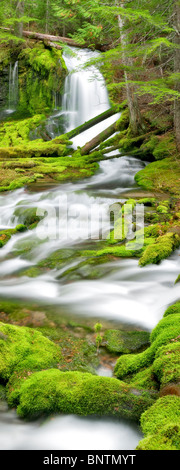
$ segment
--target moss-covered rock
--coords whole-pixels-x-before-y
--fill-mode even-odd
[[[152,404],[155,396],[140,390],[135,390],[113,378],[101,377],[96,377],[90,374],[77,372],[62,372],[55,369],[34,373],[25,381],[21,381],[19,392],[19,404],[16,410],[21,417],[35,417],[43,415],[42,414],[61,413],[84,415],[114,415],[129,418],[134,420],[138,420],[143,410]]]
[[[180,170],[180,166],[179,161],[172,158],[165,158],[165,159],[154,162],[151,163],[141,170],[135,175],[135,182],[143,188],[148,190],[152,190],[167,191],[171,194],[179,195],[179,186]]]
[[[180,398],[173,396],[167,396],[158,399],[149,409],[142,414],[141,419],[141,426],[142,430],[146,437],[138,443],[137,450],[180,450]]]
[[[27,230],[27,227],[23,224],[19,224],[14,228],[16,229],[11,229],[1,230],[0,233],[0,248],[1,248],[11,239],[12,235],[14,235],[18,233],[18,232],[22,232]]]
[[[177,302],[167,308],[163,316],[164,317],[165,317],[172,314],[180,314],[180,302]]]
[[[180,380],[180,337],[172,340],[173,342],[159,348],[155,355],[155,359],[153,363],[153,371],[158,381],[161,385],[161,388],[171,383],[178,383]],[[180,394],[180,388],[179,391]]]
[[[114,353],[128,354],[132,352],[137,351],[144,348],[145,346],[149,345],[149,333],[144,331],[132,331],[114,330],[110,329],[112,330],[106,330],[106,331],[103,338],[103,345],[105,341],[105,343],[106,349],[111,352]]]
[[[161,348],[169,344],[179,336],[180,331],[179,322],[180,318],[180,314],[175,315],[171,314],[161,320],[151,333],[150,340],[151,344],[149,348],[142,352],[138,354],[128,354],[120,357],[117,362],[114,370],[116,376],[120,379],[124,378],[130,374],[134,374],[143,369],[152,365],[156,356],[158,357],[158,352],[162,353],[163,349]],[[176,365],[177,355],[175,361],[175,367],[172,360],[172,378],[170,372],[169,376],[169,380],[176,376]],[[161,384],[161,378],[159,374],[159,379]],[[166,377],[168,377],[168,373],[166,371]],[[169,363],[167,367],[169,367]],[[168,378],[165,379],[168,380]]]
[[[17,218],[19,223],[29,228],[31,225],[35,224],[40,221],[44,216],[45,218],[45,214],[42,216],[37,215],[37,208],[35,207],[19,206],[21,207],[17,207],[14,212],[14,217]]]
[[[7,381],[14,372],[22,371],[23,373],[41,369],[55,366],[61,357],[60,348],[46,338],[39,332],[33,329],[0,323],[0,343],[1,347],[0,356],[0,376],[1,380]]]
[[[41,42],[34,44],[29,42],[30,47],[27,47],[22,50],[18,57],[19,63],[19,100],[18,111],[33,114],[41,112],[48,112],[54,107],[54,93],[62,94],[64,79],[67,73],[66,67],[63,59],[61,50],[46,48]]]
[[[155,243],[147,247],[139,261],[139,266],[144,266],[148,264],[157,263],[166,258],[170,256],[173,251],[180,245],[180,237],[177,233],[169,232],[162,236],[157,239]]]

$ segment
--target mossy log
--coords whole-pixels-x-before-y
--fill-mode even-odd
[[[38,40],[42,41],[52,47],[58,48],[58,49],[62,48],[60,44],[55,44],[54,41],[64,43],[70,46],[75,47],[85,48],[90,47],[88,43],[83,43],[77,42],[70,38],[66,37],[50,35],[36,32],[32,31],[28,31],[24,30],[23,32],[22,30],[22,35],[27,38]],[[96,44],[96,49],[104,51],[108,46],[108,44],[106,45]],[[5,31],[13,31],[9,28],[1,27],[0,29],[2,29]]]
[[[81,125],[74,129],[70,131],[66,134],[68,139],[70,139],[89,129],[99,123],[107,119],[120,111],[119,110],[116,106],[115,108],[110,108],[104,112],[99,115],[94,117],[88,121],[87,121]]]
[[[95,149],[99,144],[107,139],[118,130],[117,125],[117,120],[116,122],[112,124],[107,128],[100,133],[84,145],[81,149],[81,155],[85,155],[89,154],[91,150]]]

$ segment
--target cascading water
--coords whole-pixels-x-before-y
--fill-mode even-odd
[[[7,112],[11,113],[15,111],[18,101],[18,62],[17,60],[13,66],[10,62],[9,71],[9,91],[8,104],[8,108]]]
[[[85,122],[108,109],[109,107],[109,100],[107,91],[103,77],[97,68],[92,65],[87,69],[83,70],[83,66],[87,63],[87,56],[90,59],[97,57],[97,53],[84,50],[74,52],[74,56],[65,54],[64,57],[69,73],[65,80],[64,95],[63,94],[62,110],[67,116],[66,130],[68,131],[75,128]]]
[[[80,50],[76,48],[68,48],[69,52],[66,51],[63,56],[69,73],[65,80],[64,90],[62,102],[62,109],[56,113],[49,119],[46,127],[51,138],[55,138],[59,133],[60,126],[64,126],[64,132],[67,132],[77,127],[83,123],[100,114],[110,108],[110,104],[107,89],[105,85],[105,81],[99,69],[94,65],[85,65],[90,61],[98,57],[99,53],[91,51],[87,49]],[[118,112],[117,114],[109,118],[104,122],[98,124],[87,131],[80,134],[71,140],[75,149],[79,145],[83,145],[104,129],[117,120],[120,115]],[[55,109],[57,106],[55,103]]]
[[[32,266],[60,248],[76,247],[77,241],[82,243],[88,239],[83,222],[79,229],[79,219],[73,218],[70,225],[70,234],[74,235],[66,240],[64,210],[66,197],[70,206],[77,210],[82,202],[86,213],[90,210],[95,214],[96,206],[124,201],[123,192],[135,187],[134,176],[145,164],[134,157],[122,157],[109,160],[105,160],[100,163],[100,170],[91,179],[74,184],[69,183],[50,191],[32,193],[22,189],[0,196],[0,205],[1,211],[0,228],[14,227],[23,220],[16,213],[16,209],[36,208],[45,210],[59,207],[59,224],[58,235],[49,239],[40,240],[35,229],[14,235],[11,239],[0,251],[1,264],[0,279],[0,295],[8,299],[13,298],[26,300],[33,299],[37,303],[42,301],[51,305],[60,305],[64,313],[106,319],[151,330],[160,319],[166,306],[178,298],[178,285],[173,284],[179,272],[179,255],[175,253],[158,266],[150,265],[144,268],[139,267],[135,259],[113,261],[105,266],[105,274],[98,280],[80,280],[65,284],[61,279],[62,270],[56,269],[35,278],[20,274],[24,268]],[[74,416],[58,417],[51,422],[30,424],[20,422],[12,413],[2,412],[3,433],[0,428],[1,445],[3,449],[44,449],[51,445],[50,436],[52,440],[52,447],[59,449],[67,449],[73,445],[75,449],[134,449],[141,436],[138,428],[134,428],[127,423],[103,419],[99,420],[81,419]],[[66,80],[63,104],[64,109],[57,117],[64,113],[67,118],[66,124],[69,129],[109,108],[108,96],[101,74],[93,68],[89,72],[84,70],[72,73]],[[84,50],[78,52],[78,56],[67,56],[66,62],[70,71],[74,70],[76,64],[83,65],[94,53]],[[87,132],[79,135],[74,142],[74,147],[89,140],[97,133],[97,126]],[[93,231],[97,230],[98,216],[93,217]],[[47,218],[51,224],[51,236],[57,228],[51,222],[50,214]],[[109,119],[100,124],[101,130],[109,125]],[[23,243],[29,247],[29,251],[22,254]],[[66,269],[70,266],[67,261]],[[104,373],[101,369],[100,374]]]

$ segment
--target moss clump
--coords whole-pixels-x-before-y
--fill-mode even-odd
[[[21,327],[0,323],[0,376],[1,380],[7,381],[13,373],[13,372],[38,370],[54,366],[57,363],[61,356],[60,349],[54,344],[42,335],[41,333],[26,327]]]
[[[179,188],[180,168],[179,161],[172,158],[166,158],[157,162],[153,162],[148,165],[142,170],[139,171],[135,176],[135,182],[143,188],[148,190],[152,190],[167,191],[171,194],[179,195]]]
[[[2,248],[11,238],[11,236],[23,231],[27,230],[27,227],[23,224],[18,224],[15,229],[11,229],[3,230],[0,231],[0,248]]]
[[[179,235],[172,232],[169,232],[162,236],[157,239],[155,243],[150,246],[147,247],[139,261],[139,265],[142,266],[153,263],[157,263],[171,255],[171,254],[180,244],[180,239]]]
[[[180,398],[173,396],[167,396],[158,399],[151,407],[142,414],[141,419],[141,426],[142,430],[146,437],[137,445],[137,450],[180,450]]]
[[[150,367],[146,367],[138,372],[134,374],[130,375],[125,379],[127,383],[130,383],[132,387],[142,388],[148,390],[153,390],[158,391],[159,387],[159,385],[157,381],[156,380],[154,373],[153,366],[148,366]]]
[[[149,156],[153,155],[156,160],[161,160],[176,154],[176,148],[174,136],[172,133],[169,132],[164,134],[158,135],[151,135],[151,136],[147,141],[146,137],[144,141],[140,148],[140,150],[145,156]]]
[[[113,353],[117,353],[126,354],[136,351],[143,348],[148,345],[149,345],[149,333],[144,331],[134,331],[112,330],[107,330],[104,335],[103,340],[103,344],[104,346],[104,341],[107,350]]]
[[[171,343],[158,349],[156,353],[154,362],[153,363],[153,371],[157,379],[161,385],[161,388],[171,383],[177,383],[180,379],[180,338],[178,338],[173,340],[172,345]]]
[[[27,112],[32,115],[36,113],[44,112],[47,113],[53,108],[54,104],[53,96],[55,92],[61,96],[63,88],[64,79],[67,73],[64,61],[62,57],[62,51],[60,50],[46,48],[41,42],[37,45],[32,44],[32,47],[28,47],[24,48],[18,58],[19,60],[19,100],[18,111],[22,113]]]
[[[35,207],[30,208],[25,206],[21,206],[16,208],[14,213],[14,217],[17,218],[19,223],[22,224],[23,222],[24,226],[25,226],[29,228],[32,224],[38,223],[44,216],[45,218],[45,214],[42,216],[37,215],[37,208]]]
[[[38,113],[36,116],[29,118],[11,121],[3,123],[1,123],[0,128],[0,147],[6,148],[11,147],[16,147],[22,144],[28,143],[29,141],[29,136],[30,132],[34,130],[39,124],[45,120],[45,116],[42,114],[38,115]]]
[[[176,302],[176,303],[168,307],[165,312],[163,316],[164,317],[165,317],[172,314],[180,314],[180,302]]]
[[[130,374],[134,374],[143,369],[152,365],[156,356],[161,347],[169,344],[170,342],[178,337],[180,329],[179,326],[180,315],[174,315],[172,314],[162,319],[154,329],[151,334],[150,339],[151,344],[149,348],[142,352],[143,353],[126,355],[120,357],[117,362],[114,370],[116,376],[120,379],[124,378]],[[176,374],[172,373],[173,377]],[[171,364],[172,368],[173,368],[173,363]],[[176,368],[176,362],[175,364],[175,370]]]
[[[180,274],[179,274],[175,282],[175,284],[179,282],[180,282]]]
[[[125,385],[116,379],[104,377],[97,377],[90,374],[77,372],[62,372],[58,370],[52,369],[50,370],[33,373],[26,381],[21,381],[19,392],[19,404],[16,410],[20,416],[29,418],[41,416],[42,414],[61,413],[84,415],[114,415],[128,418],[138,420],[143,411],[154,402],[154,395],[140,390],[133,390],[127,385]]]

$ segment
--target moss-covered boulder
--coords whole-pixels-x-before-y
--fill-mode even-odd
[[[114,415],[129,418],[138,421],[143,411],[153,403],[155,397],[148,392],[140,390],[131,389],[131,387],[123,384],[116,379],[104,377],[97,377],[90,374],[77,372],[62,372],[55,369],[33,373],[26,381],[21,380],[18,396],[19,403],[17,409],[18,414],[22,417],[26,417],[30,418],[40,416],[43,414],[62,413],[85,415]],[[10,393],[9,398],[13,406],[12,397]]]
[[[39,332],[33,329],[25,327],[21,327],[0,323],[0,379],[7,382],[13,373],[23,372],[24,374],[32,371],[33,370],[38,370],[55,366],[59,361],[61,356],[60,347],[57,346],[47,338],[46,338]]]
[[[137,450],[180,450],[180,398],[173,396],[167,396],[158,399],[149,409],[142,414],[141,419],[141,428],[146,437],[141,441],[140,441],[137,447]]]
[[[145,331],[132,331],[116,330],[110,329],[105,332],[103,339],[103,345],[105,345],[106,349],[111,352],[116,354],[119,353],[124,354],[128,354],[139,350],[142,349],[148,345],[149,345],[149,333]]]
[[[163,191],[167,191],[171,194],[179,195],[179,187],[180,169],[179,160],[172,158],[165,158],[161,160],[151,163],[141,170],[135,175],[135,182],[143,188],[148,190]]]
[[[170,256],[173,251],[180,245],[180,237],[177,233],[169,232],[162,236],[157,239],[156,242],[151,245],[147,247],[140,259],[139,262],[140,266],[144,266],[148,264],[157,263],[166,258]]]
[[[180,314],[180,303],[179,301],[174,304],[168,307],[165,312],[163,316],[164,317],[165,317],[172,314]]]
[[[172,346],[172,344],[179,343],[180,327],[180,314],[178,315],[171,314],[161,320],[151,333],[150,340],[150,347],[141,353],[137,354],[128,354],[120,357],[116,363],[115,368],[115,374],[119,379],[123,379],[131,374],[135,374],[141,370],[150,366],[152,366],[152,371],[156,378],[156,379],[161,387],[161,380],[163,385],[166,383],[173,381],[178,380],[179,368],[177,364],[179,356],[179,351],[178,346]],[[165,358],[166,355],[165,368],[163,372],[163,362]],[[169,357],[167,358],[169,350]]]

